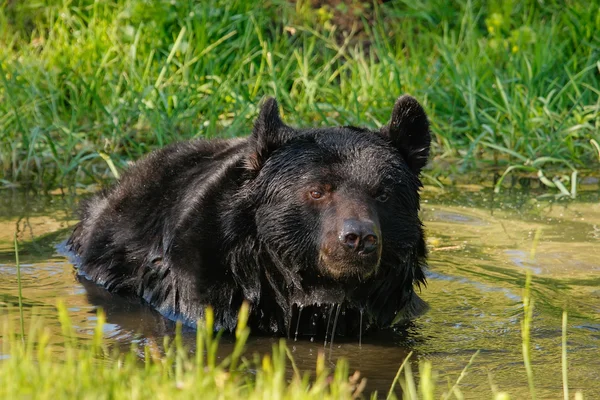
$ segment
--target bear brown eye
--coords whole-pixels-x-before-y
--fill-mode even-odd
[[[317,200],[322,198],[323,197],[323,193],[319,191],[313,190],[314,191],[310,191],[310,194],[311,198]]]

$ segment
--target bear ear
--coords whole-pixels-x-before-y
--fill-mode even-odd
[[[250,154],[246,163],[249,170],[259,171],[272,152],[282,145],[290,136],[289,129],[281,120],[277,101],[274,98],[270,97],[263,102],[258,116],[254,124],[254,128],[252,134],[249,139],[250,149]]]
[[[389,139],[392,143],[401,153],[411,170],[417,174],[426,165],[428,158],[430,149],[431,137],[429,129],[429,123],[425,111],[415,98],[408,95],[404,95],[398,98],[394,106],[391,118],[389,124],[381,128],[381,134]]]

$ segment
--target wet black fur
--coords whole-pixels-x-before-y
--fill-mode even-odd
[[[419,214],[419,175],[428,158],[430,137],[427,119],[421,106],[412,97],[404,96],[397,101],[389,124],[378,131],[347,127],[301,130],[288,127],[280,121],[276,102],[272,99],[265,101],[250,138],[227,140],[199,140],[177,143],[152,153],[129,169],[118,184],[92,197],[81,206],[81,218],[67,244],[77,256],[80,275],[114,292],[139,296],[167,316],[193,326],[203,316],[205,306],[210,304],[214,308],[216,329],[234,330],[241,302],[247,300],[251,305],[250,326],[259,331],[291,334],[301,317],[303,329],[314,330],[314,319],[325,321],[332,311],[332,304],[340,304],[346,331],[356,331],[360,316],[364,311],[365,326],[388,327],[392,322],[416,314],[424,305],[414,292],[414,286],[425,282],[423,271],[426,253]],[[382,258],[377,272],[368,278],[350,277],[335,279],[316,270],[322,215],[306,206],[297,193],[304,189],[303,182],[312,180],[349,184],[375,197],[383,191],[390,195],[388,201],[377,206],[383,240]]]

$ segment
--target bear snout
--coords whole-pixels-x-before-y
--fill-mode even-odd
[[[371,218],[350,217],[340,220],[336,227],[331,226],[326,230],[320,253],[320,260],[321,268],[334,277],[366,277],[375,272],[381,260],[382,246],[381,232],[377,223]]]
[[[378,249],[379,245],[379,239],[377,227],[373,221],[369,220],[348,219],[343,222],[342,228],[339,234],[339,240],[345,249],[360,255],[367,255]]]

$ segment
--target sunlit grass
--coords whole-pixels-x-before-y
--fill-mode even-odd
[[[598,1],[468,1],[391,2],[384,4],[360,2],[366,11],[357,16],[349,10],[312,9],[307,1],[273,0],[263,7],[250,0],[186,2],[131,0],[45,0],[33,2],[5,1],[0,3],[0,132],[1,182],[5,185],[32,183],[38,188],[67,187],[110,179],[131,160],[172,141],[194,137],[228,137],[248,134],[257,104],[264,95],[276,95],[283,107],[286,121],[296,125],[353,124],[376,128],[387,122],[395,96],[408,91],[422,101],[433,122],[435,161],[427,175],[434,178],[492,167],[499,171],[527,173],[561,195],[576,196],[577,172],[597,169],[600,137],[600,65],[598,61],[600,22]],[[337,27],[332,16],[340,11],[354,16],[355,26]],[[102,154],[108,154],[114,165],[102,161]]]
[[[230,354],[219,358],[218,351],[220,333],[214,334],[212,310],[207,309],[205,321],[199,321],[193,350],[184,346],[181,334],[181,325],[177,326],[174,338],[165,337],[162,348],[154,344],[133,344],[128,352],[104,341],[105,314],[99,309],[93,334],[84,339],[75,332],[65,303],[59,300],[57,304],[58,319],[61,326],[61,335],[53,335],[40,318],[28,317],[28,331],[23,339],[23,316],[20,335],[11,318],[0,318],[0,398],[12,399],[23,398],[47,399],[78,398],[135,399],[158,398],[196,398],[202,393],[202,398],[321,399],[384,398],[395,399],[400,392],[403,399],[462,399],[470,396],[469,388],[462,385],[468,378],[470,368],[478,363],[476,352],[458,376],[445,390],[437,378],[444,372],[438,371],[431,361],[421,360],[417,363],[409,354],[401,365],[387,393],[366,393],[365,388],[367,378],[354,371],[345,359],[339,359],[333,368],[328,368],[324,351],[319,354],[313,371],[299,371],[284,339],[280,340],[269,353],[249,355],[244,349],[251,331],[247,326],[249,314],[248,303],[242,306],[235,335],[235,344]],[[523,295],[523,314],[521,324],[523,360],[529,384],[528,393],[516,393],[516,398],[528,397],[535,398],[536,389],[530,350],[532,345],[533,302],[530,295],[531,276],[528,272]],[[567,316],[564,312],[562,323],[562,351],[561,356],[564,398],[569,399],[567,352]],[[497,400],[510,398],[511,387],[499,389],[491,384],[489,397]],[[575,399],[583,399],[582,392],[575,392]],[[412,371],[418,365],[418,374]]]
[[[247,307],[242,309],[236,347],[230,356],[218,361],[216,355],[216,344],[209,318],[198,331],[196,354],[191,353],[182,344],[180,333],[171,341],[166,339],[161,353],[147,345],[143,348],[134,348],[129,352],[111,351],[102,340],[104,316],[99,313],[93,340],[86,342],[76,339],[64,304],[59,303],[58,311],[63,330],[64,341],[62,346],[48,344],[50,334],[40,321],[32,321],[26,344],[13,334],[10,326],[5,324],[2,329],[3,336],[1,349],[4,360],[0,361],[0,398],[6,399],[29,398],[43,399],[78,398],[136,399],[159,398],[197,398],[201,393],[203,398],[326,398],[351,398],[361,390],[360,381],[352,381],[348,373],[348,364],[344,361],[339,361],[334,372],[326,369],[323,353],[317,361],[317,369],[312,378],[307,374],[286,375],[287,353],[284,342],[274,346],[271,354],[248,359],[240,357],[249,330],[244,323],[247,316]]]
[[[296,366],[291,353],[283,339],[273,346],[272,352],[261,355],[246,355],[244,348],[250,332],[247,326],[248,308],[246,304],[241,308],[234,349],[229,356],[219,359],[217,355],[220,335],[213,335],[212,312],[208,312],[206,320],[198,324],[195,349],[191,351],[183,345],[180,325],[173,340],[165,338],[162,349],[147,344],[140,347],[133,345],[130,351],[118,351],[103,340],[105,317],[101,309],[97,315],[97,323],[90,340],[78,339],[70,320],[65,304],[59,300],[57,308],[62,328],[62,340],[55,339],[40,319],[30,319],[27,339],[23,342],[8,318],[2,321],[0,348],[0,398],[12,399],[23,398],[47,399],[78,398],[136,399],[157,398],[196,398],[201,392],[202,398],[337,399],[349,399],[363,397],[395,399],[398,393],[395,389],[399,385],[404,399],[461,399],[469,397],[469,390],[461,387],[462,380],[468,376],[469,368],[478,362],[475,354],[452,385],[445,390],[437,385],[439,373],[430,361],[420,361],[418,374],[413,374],[411,354],[403,362],[387,393],[365,393],[366,380],[343,359],[338,360],[333,370],[326,367],[325,352],[318,354],[314,371],[300,371]],[[529,355],[532,302],[525,288],[525,314],[522,321],[524,363],[530,380],[529,393],[518,393],[515,398],[530,397],[535,399],[535,388]],[[563,318],[563,341],[562,354],[564,399],[568,399],[566,326],[566,313]],[[494,387],[490,387],[490,399],[509,399],[510,388],[500,391]],[[582,392],[575,392],[575,399],[583,399]]]

